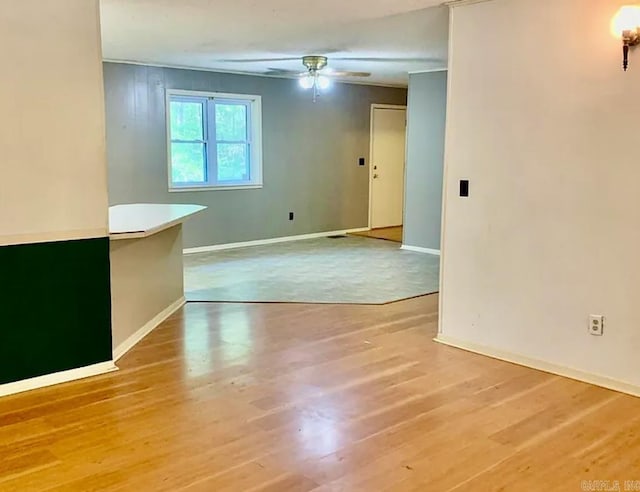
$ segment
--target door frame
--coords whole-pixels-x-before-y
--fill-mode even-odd
[[[373,123],[374,119],[374,113],[375,109],[390,109],[405,110],[405,114],[408,118],[408,109],[407,105],[397,105],[373,103],[370,109],[370,134],[369,157],[369,190],[368,213],[368,229],[372,230],[372,211],[373,165],[373,135],[374,127]],[[406,124],[405,127],[405,157],[403,183],[403,192],[406,191],[406,149],[407,145],[406,138]],[[402,217],[404,225],[404,218],[405,212],[403,203]]]

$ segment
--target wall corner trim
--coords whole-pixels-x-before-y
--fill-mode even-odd
[[[54,373],[0,385],[0,397],[63,383],[86,378],[118,370],[113,360],[78,368]]]
[[[145,337],[170,316],[187,303],[186,302],[186,298],[183,296],[176,300],[146,323],[139,329],[125,340],[113,350],[113,360],[117,361],[137,344]]]
[[[531,358],[523,355],[460,340],[439,334],[433,341],[445,345],[482,355],[560,376],[576,380],[634,396],[640,397],[640,386],[625,382],[567,367],[543,360]]]
[[[441,252],[440,250],[433,249],[415,246],[412,246],[403,244],[401,247],[402,250],[406,250],[409,251],[422,253],[435,255],[440,256]]]
[[[217,251],[224,250],[263,245],[302,240],[318,238],[351,233],[369,231],[369,227],[362,227],[353,229],[330,231],[291,236],[288,236],[249,241],[214,245],[190,248],[183,249],[183,254],[192,254]]]

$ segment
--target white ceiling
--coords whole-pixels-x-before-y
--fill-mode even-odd
[[[231,62],[221,60],[296,57],[308,54],[329,55],[329,67],[333,69],[371,72],[373,76],[358,81],[387,85],[406,85],[408,72],[446,67],[448,30],[448,9],[439,5],[443,0],[320,0],[311,2],[302,0],[101,0],[103,55],[104,59],[240,72],[265,73],[269,68],[302,70],[301,61]],[[384,60],[366,61],[337,60],[339,57],[351,58],[372,57]]]

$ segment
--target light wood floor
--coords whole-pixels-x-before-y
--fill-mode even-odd
[[[0,491],[80,491],[101,490],[144,491],[385,491],[579,491],[583,480],[640,480],[640,399],[461,351],[431,342],[436,329],[437,295],[381,306],[188,304],[120,361],[121,371],[87,380],[0,399]]]
[[[403,231],[403,226],[397,226],[395,227],[390,227],[374,229],[367,231],[352,233],[354,235],[382,239],[395,242],[402,243]]]

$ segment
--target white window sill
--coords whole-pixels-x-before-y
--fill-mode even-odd
[[[245,185],[239,185],[217,186],[203,186],[181,187],[175,187],[169,188],[168,192],[194,192],[203,191],[226,190],[238,190],[259,189],[263,188],[263,184],[247,184]]]

